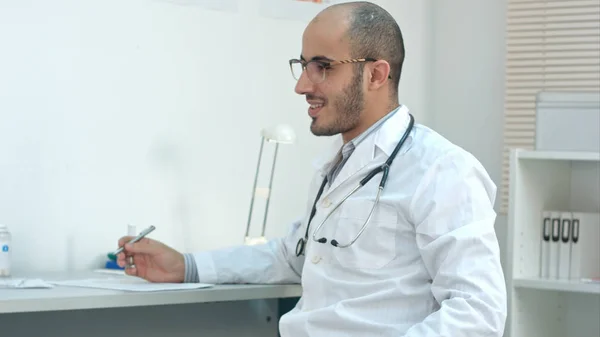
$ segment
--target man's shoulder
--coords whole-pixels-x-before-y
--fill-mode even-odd
[[[451,154],[459,154],[465,156],[469,154],[467,151],[458,145],[452,142],[448,139],[434,130],[422,124],[416,124],[413,139],[413,144],[412,148],[414,155],[422,156],[422,160],[435,161],[444,156]]]
[[[444,162],[451,162],[455,169],[478,167],[484,169],[479,161],[473,154],[462,147],[454,143],[434,130],[424,125],[416,124],[410,153],[413,157],[410,160],[418,160],[424,168],[432,167],[438,165],[444,165]]]

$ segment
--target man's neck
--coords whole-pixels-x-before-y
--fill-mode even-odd
[[[382,118],[395,109],[400,105],[397,102],[396,104],[392,104],[388,107],[369,111],[364,111],[361,115],[362,119],[361,119],[356,127],[342,134],[342,139],[344,144],[348,143],[353,139],[357,137]]]

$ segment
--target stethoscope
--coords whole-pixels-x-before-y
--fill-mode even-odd
[[[360,189],[376,175],[382,171],[382,174],[375,202],[365,222],[359,231],[349,243],[345,244],[340,244],[335,238],[329,242],[335,247],[342,248],[346,248],[352,245],[360,236],[364,231],[368,224],[377,205],[388,178],[389,169],[394,159],[413,128],[414,122],[413,116],[409,113],[410,121],[407,129],[386,162],[370,171],[365,178],[362,179],[355,188],[348,193],[344,197],[321,222],[314,232],[312,236],[313,241],[320,243],[327,243],[328,239],[324,237],[317,239],[316,235],[324,224],[337,208],[341,206],[345,200]],[[299,239],[296,248],[296,256],[304,255],[306,245],[308,238],[310,224],[316,212],[316,205],[322,194],[327,182],[327,177],[325,177],[314,201],[304,237]]]

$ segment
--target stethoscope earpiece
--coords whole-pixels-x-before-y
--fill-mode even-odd
[[[304,254],[304,252],[306,241],[304,238],[300,238],[298,242],[296,248],[296,256],[299,257],[299,256]]]

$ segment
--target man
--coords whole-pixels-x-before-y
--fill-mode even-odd
[[[398,103],[398,87],[404,55],[401,31],[392,17],[381,8],[366,1],[328,7],[309,24],[304,33],[301,58],[289,62],[298,80],[295,90],[309,102],[308,114],[312,118],[311,131],[318,136],[342,135],[317,166],[303,217],[292,224],[288,236],[257,246],[242,246],[195,254],[182,254],[159,242],[147,239],[125,247],[127,254],[133,256],[135,266],[126,272],[152,281],[222,283],[302,283],[303,295],[295,308],[280,320],[281,336],[312,336],[502,336],[506,317],[506,298],[504,280],[494,228],[495,214],[493,208],[496,188],[479,162],[471,155],[424,126],[413,124],[408,109]],[[406,138],[391,165],[377,174],[336,208],[337,204],[373,170],[390,158],[406,131]],[[387,180],[378,200],[380,181],[385,173]],[[122,267],[126,263],[122,253],[117,260]],[[119,240],[119,245],[126,243],[126,237]]]

